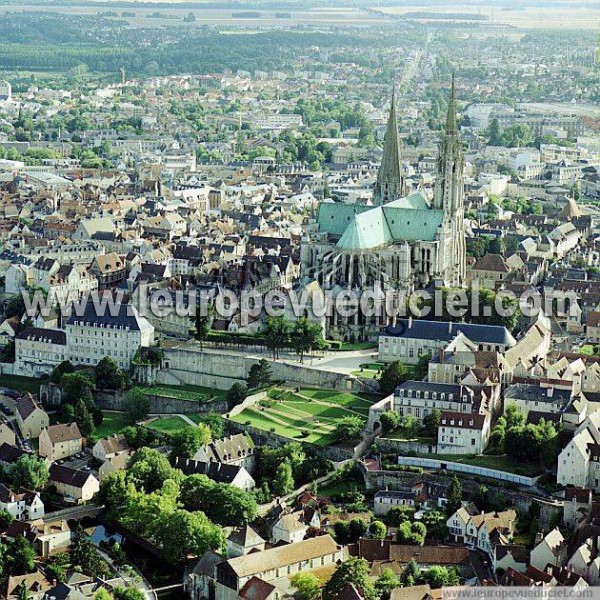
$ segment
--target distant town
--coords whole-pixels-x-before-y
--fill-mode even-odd
[[[535,24],[533,4],[460,8],[429,2],[417,7],[362,1],[355,6],[257,2],[157,4],[114,2],[0,6],[0,597],[9,600],[435,600],[520,594],[589,596],[600,581],[600,74],[597,28],[587,26],[584,7],[546,1]]]

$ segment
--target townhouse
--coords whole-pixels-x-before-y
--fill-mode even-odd
[[[57,492],[67,499],[78,504],[90,501],[99,490],[100,485],[98,480],[93,474],[88,471],[78,470],[63,465],[51,464],[49,476],[48,485],[55,487]]]
[[[20,521],[37,519],[44,516],[45,507],[38,492],[26,490],[13,491],[5,485],[0,482],[0,509],[7,511],[15,519]]]
[[[76,423],[74,422],[69,424],[62,424],[52,425],[42,430],[39,437],[39,455],[45,458],[52,462],[75,455],[81,452],[83,448],[83,438]]]
[[[39,438],[42,430],[49,427],[49,416],[40,406],[29,392],[25,392],[22,397],[17,400],[15,410],[16,422],[20,430],[23,437],[27,439],[35,439]]]

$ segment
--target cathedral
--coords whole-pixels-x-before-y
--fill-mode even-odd
[[[400,142],[397,128],[396,99],[393,93],[384,143],[383,155],[375,186],[372,205],[325,201],[321,203],[315,224],[307,231],[302,248],[302,266],[304,279],[316,280],[324,291],[336,292],[344,289],[358,292],[377,287],[383,290],[411,290],[428,287],[438,281],[448,286],[462,286],[465,281],[466,257],[464,221],[464,189],[463,180],[464,158],[457,128],[455,94],[453,80],[445,128],[440,141],[433,201],[420,190],[407,195],[401,160]],[[367,322],[359,315],[346,319],[334,315],[326,321],[326,335],[334,339],[364,339],[386,323]]]

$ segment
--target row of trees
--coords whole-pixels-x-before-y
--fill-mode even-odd
[[[167,458],[154,449],[141,448],[132,457],[127,469],[113,473],[102,481],[97,502],[105,505],[107,523],[121,525],[128,530],[154,542],[161,547],[167,560],[174,564],[189,554],[201,555],[209,549],[220,551],[224,548],[225,539],[222,526],[241,526],[257,517],[257,505],[253,495],[230,486],[215,483],[203,475],[194,475],[187,477],[179,470],[172,467]]]
[[[390,568],[384,569],[377,579],[373,580],[370,573],[371,568],[369,563],[363,558],[351,558],[338,566],[329,581],[325,584],[313,573],[298,572],[291,580],[292,585],[297,591],[297,595],[300,600],[334,600],[339,597],[341,591],[348,584],[352,584],[361,591],[365,600],[389,600],[392,592],[395,588],[409,587],[419,584],[428,584],[434,589],[461,584],[457,569],[438,566],[431,567],[422,572],[415,560],[410,560],[399,574],[395,574]]]
[[[555,463],[560,451],[559,435],[562,427],[542,418],[538,423],[525,424],[525,415],[519,410],[515,404],[510,404],[506,407],[505,415],[499,418],[490,436],[490,446],[493,451],[501,454],[505,453],[518,461],[533,462],[539,461],[542,467],[549,468]]]

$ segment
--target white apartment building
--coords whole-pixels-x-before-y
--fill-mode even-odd
[[[130,305],[121,304],[115,305],[113,312],[107,307],[103,315],[98,315],[92,302],[87,303],[83,316],[72,315],[65,327],[68,343],[68,348],[71,362],[75,364],[96,365],[103,357],[108,356],[114,360],[121,368],[128,369],[136,353],[140,347],[151,347],[154,342],[154,328],[147,319],[140,317],[136,309]]]

